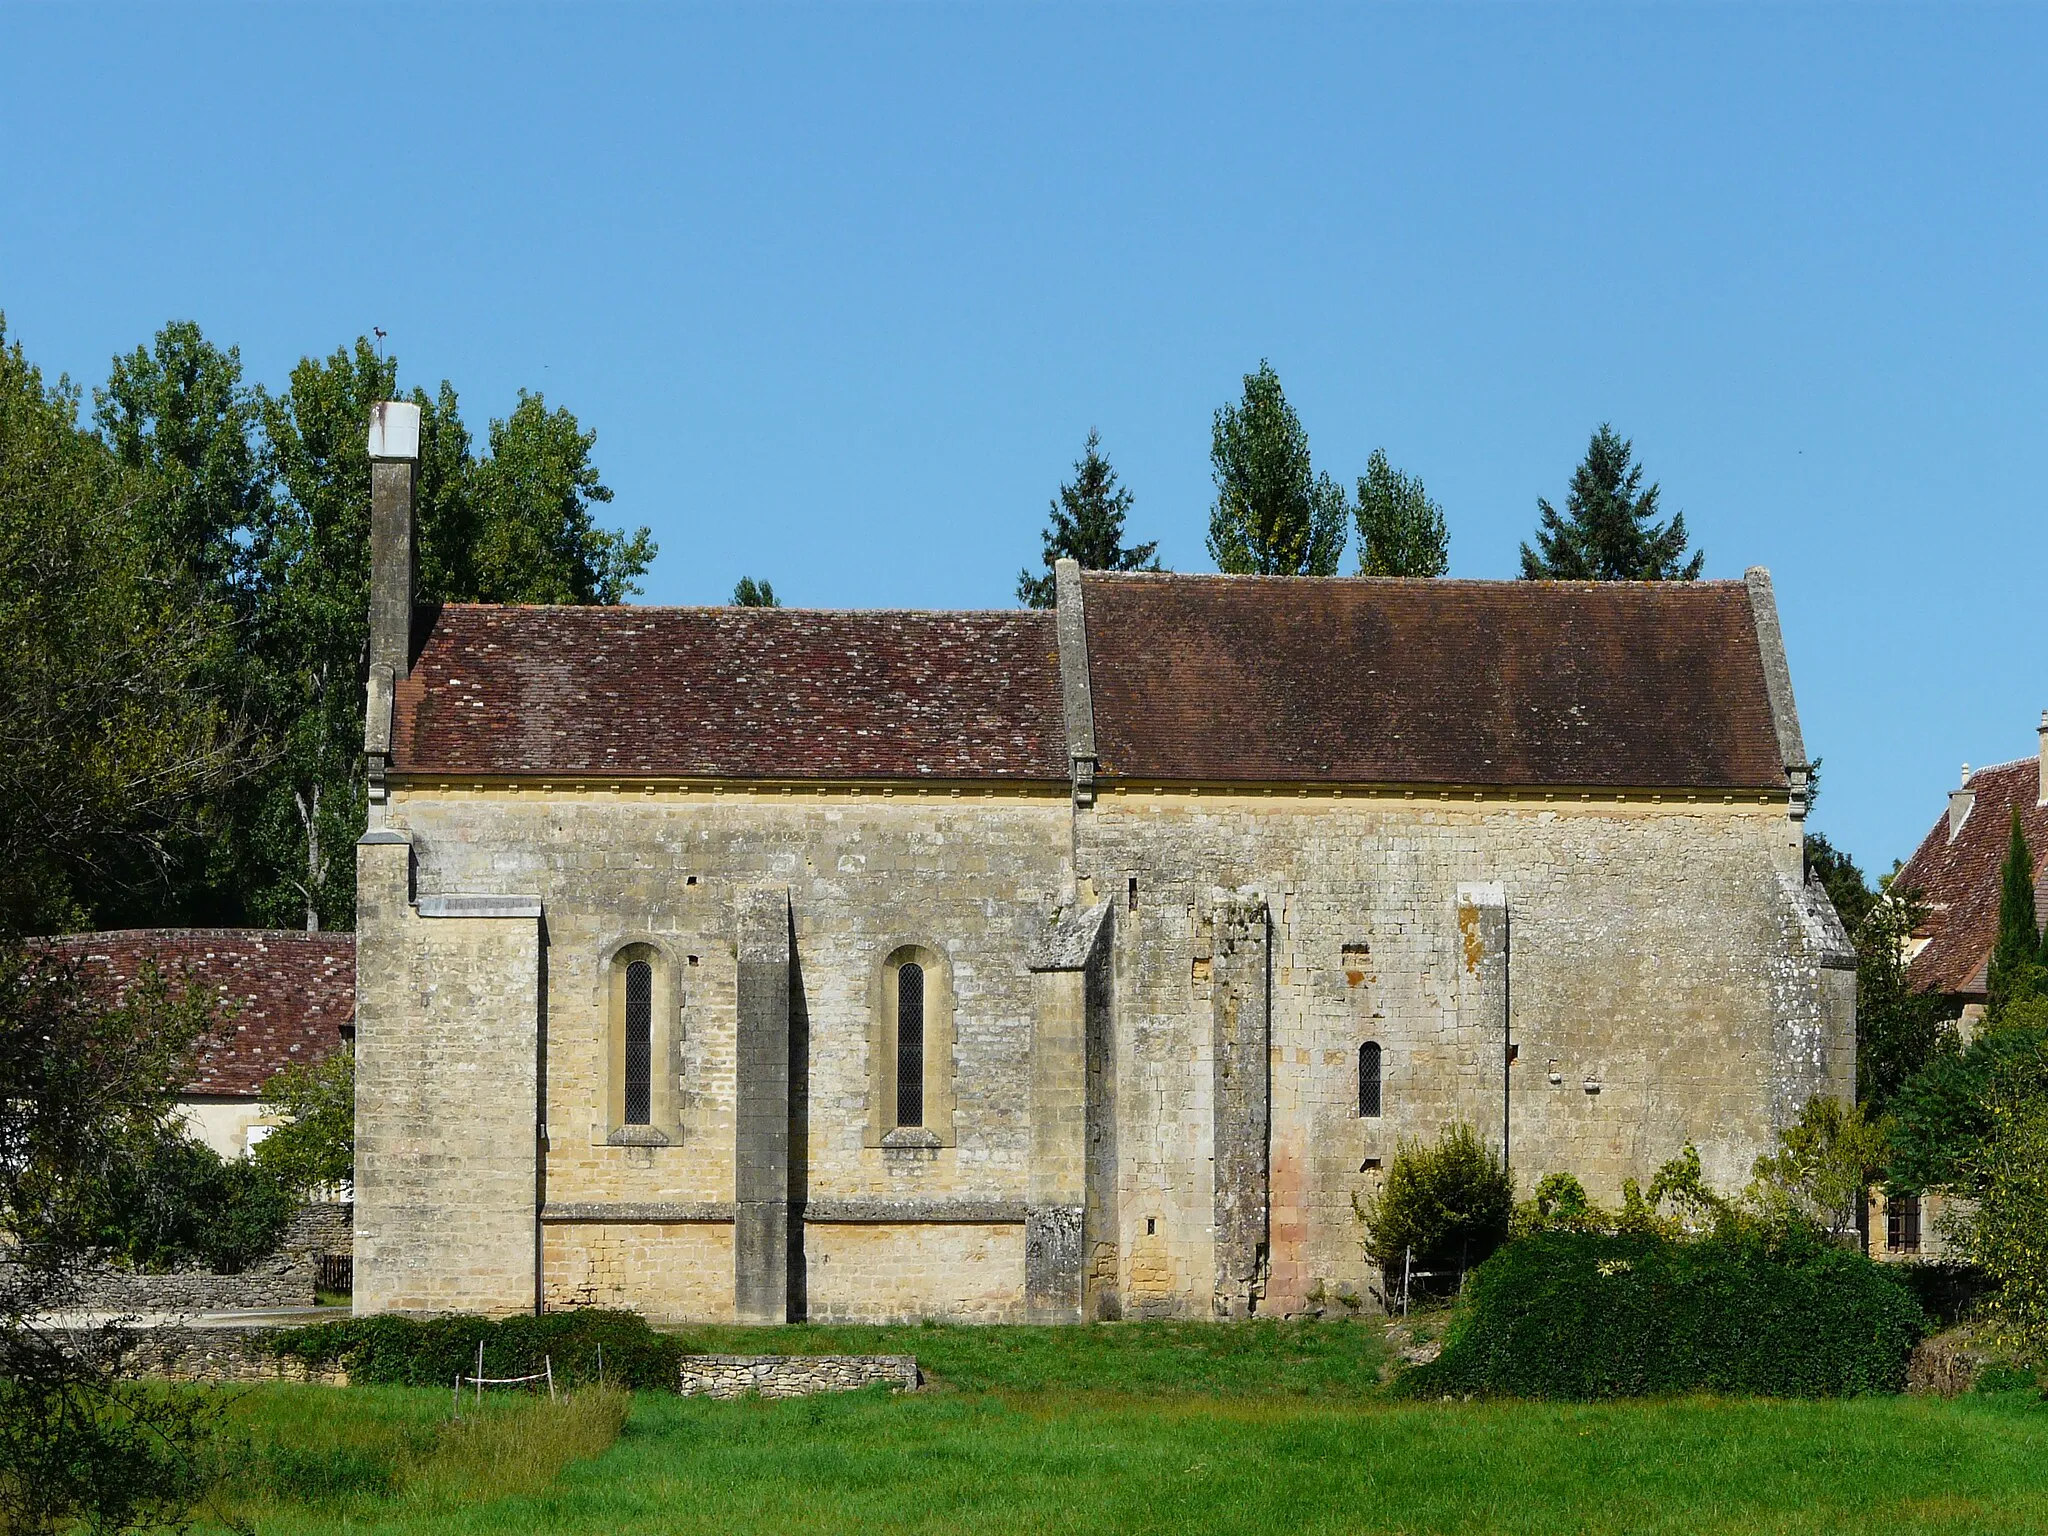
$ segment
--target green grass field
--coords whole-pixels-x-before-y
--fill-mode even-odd
[[[228,1417],[246,1449],[217,1512],[262,1532],[720,1532],[848,1531],[933,1532],[1475,1532],[2048,1531],[2048,1409],[2030,1389],[1945,1403],[1906,1398],[1807,1403],[1694,1399],[1609,1405],[1391,1404],[1378,1387],[1379,1330],[1363,1323],[1237,1327],[1132,1325],[1072,1331],[818,1328],[690,1335],[696,1347],[914,1352],[941,1381],[931,1392],[900,1398],[877,1391],[780,1403],[714,1403],[641,1393],[615,1438],[618,1409],[588,1395],[568,1408],[501,1398],[479,1419],[449,1427],[447,1393],[409,1389],[260,1388],[233,1395]]]

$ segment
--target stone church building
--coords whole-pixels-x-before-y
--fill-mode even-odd
[[[1464,1121],[1506,1152],[1519,1186],[1567,1169],[1605,1198],[1693,1142],[1712,1181],[1734,1186],[1810,1096],[1853,1092],[1854,956],[1824,895],[1801,879],[1806,759],[1767,572],[1736,582],[1601,584],[1094,574],[1061,564],[1056,611],[914,612],[415,605],[411,502],[418,417],[393,404],[373,423],[373,580],[368,723],[371,824],[359,847],[357,1309],[367,1312],[626,1306],[660,1319],[1065,1321],[1284,1314],[1376,1285],[1354,1212],[1400,1144]]]

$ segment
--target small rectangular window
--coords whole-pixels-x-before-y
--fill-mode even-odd
[[[642,960],[628,965],[626,979],[625,1039],[625,1124],[646,1126],[651,1123],[652,1035],[652,967]]]
[[[1886,1199],[1886,1246],[1888,1251],[1900,1253],[1919,1253],[1921,1244],[1921,1202],[1918,1196],[1899,1196]]]

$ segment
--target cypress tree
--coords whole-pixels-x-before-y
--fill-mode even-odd
[[[2042,941],[2038,926],[2034,890],[2034,865],[2018,808],[2012,814],[2010,847],[2002,867],[1998,935],[1988,966],[1988,1011],[1995,1019],[2011,1001],[2041,993],[2044,979]]]

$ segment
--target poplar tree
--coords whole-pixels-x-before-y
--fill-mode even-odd
[[[1339,567],[1346,535],[1347,498],[1333,477],[1313,471],[1307,436],[1269,363],[1262,361],[1257,372],[1244,376],[1241,401],[1218,409],[1213,419],[1211,460],[1217,496],[1212,509],[1207,548],[1221,571],[1234,574],[1333,575]]]
[[[1654,483],[1642,489],[1643,468],[1632,459],[1632,444],[1604,422],[1593,434],[1585,458],[1574,473],[1563,514],[1539,497],[1540,522],[1534,550],[1526,543],[1521,548],[1523,579],[1588,580],[1697,580],[1702,572],[1703,552],[1685,560],[1688,538],[1682,511],[1665,524],[1657,522],[1660,487]]]
[[[1443,509],[1428,496],[1420,479],[1393,469],[1382,450],[1375,450],[1369,459],[1366,474],[1357,480],[1357,499],[1354,514],[1358,535],[1358,574],[1371,576],[1440,577],[1448,570],[1448,534]]]
[[[1048,525],[1042,532],[1044,574],[1035,576],[1027,569],[1020,571],[1016,590],[1019,601],[1035,609],[1054,606],[1056,600],[1054,570],[1057,559],[1072,558],[1084,569],[1116,571],[1158,571],[1157,541],[1128,546],[1123,543],[1126,516],[1135,499],[1129,489],[1119,484],[1116,472],[1100,448],[1099,432],[1090,429],[1082,458],[1074,462],[1074,480],[1061,484],[1057,498],[1050,504]]]

